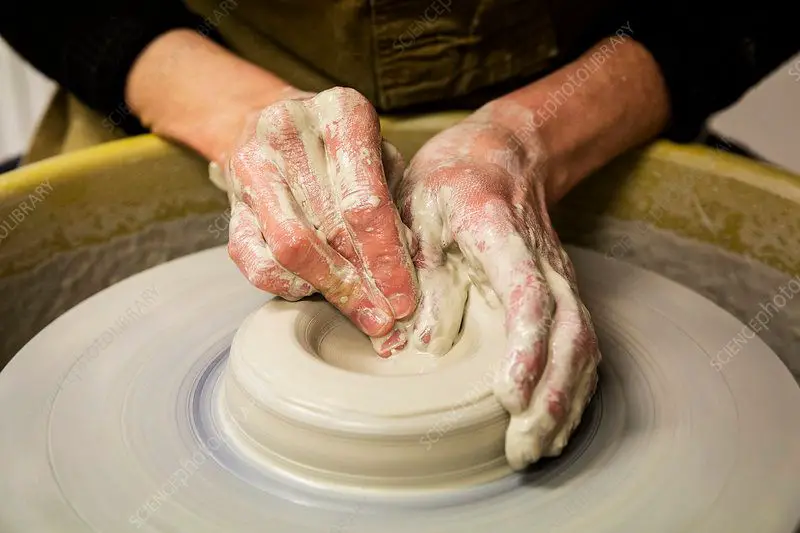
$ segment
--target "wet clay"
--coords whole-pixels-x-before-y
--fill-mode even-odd
[[[309,99],[281,101],[263,110],[246,130],[245,139],[226,164],[226,187],[233,212],[229,245],[231,258],[253,285],[288,300],[297,300],[318,292],[372,336],[385,336],[396,318],[403,319],[412,313],[416,294],[412,265],[405,237],[406,232],[384,184],[384,173],[392,175],[392,157],[384,157],[378,117],[368,101],[354,91],[340,88],[327,90]],[[218,172],[211,171],[212,180],[219,185]]]
[[[255,454],[288,471],[317,481],[356,486],[415,487],[439,487],[478,483],[506,475],[510,470],[504,456],[504,439],[508,416],[491,391],[498,360],[497,354],[504,344],[503,312],[490,308],[473,288],[464,325],[453,348],[444,357],[417,351],[410,345],[389,358],[377,356],[368,338],[331,305],[319,297],[295,303],[273,299],[243,322],[234,339],[225,378],[221,409],[235,421],[231,429]]]
[[[426,353],[446,357],[461,325],[470,281],[502,303],[497,306],[505,337],[493,344],[494,395],[511,416],[505,442],[507,463],[519,470],[545,456],[559,456],[597,385],[596,369],[600,356],[588,311],[578,298],[573,269],[545,215],[544,189],[539,175],[546,155],[538,139],[526,139],[525,153],[505,129],[497,128],[495,112],[488,106],[463,123],[463,131],[444,131],[416,155],[405,174],[397,168],[398,159],[382,151],[378,118],[368,101],[348,89],[331,89],[308,99],[282,101],[264,110],[248,131],[247,139],[227,162],[226,183],[232,210],[229,251],[232,259],[253,285],[292,302],[318,292],[372,338],[378,355],[388,356],[409,344]],[[421,296],[417,299],[404,223],[412,227],[419,246],[414,258]],[[470,154],[483,153],[490,149],[486,166],[474,161]],[[397,184],[393,203],[387,186]],[[218,172],[210,171],[212,181],[219,184]],[[394,203],[406,214],[401,222]],[[416,317],[411,317],[414,301],[418,301]],[[256,344],[252,350],[267,348]]]
[[[717,249],[683,239],[642,224],[630,224],[612,220],[598,222],[598,232],[585,242],[600,250],[606,250],[607,259],[626,259],[646,267],[662,269],[666,275],[687,285],[694,283],[700,292],[726,308],[746,324],[765,309],[769,310],[769,320],[757,333],[771,344],[797,377],[800,366],[796,352],[790,351],[798,332],[793,329],[800,307],[800,293],[797,299],[778,299],[784,305],[776,306],[773,299],[783,286],[791,296],[792,278],[742,257],[724,253]],[[452,352],[441,356],[426,355],[408,348],[387,359],[377,357],[370,349],[365,337],[349,324],[341,321],[327,333],[317,337],[318,342],[303,344],[307,352],[339,369],[370,375],[418,375],[437,372],[447,365],[462,365],[466,349],[475,349],[474,345],[467,341],[477,334],[484,338],[493,338],[492,356],[485,352],[486,360],[480,395],[486,395],[491,387],[493,371],[497,369],[506,341],[502,333],[502,313],[498,311],[495,298],[488,303],[473,287],[468,302],[468,309],[479,304],[484,313],[493,312],[494,330],[485,324],[465,323],[460,341]],[[744,329],[740,339],[731,338],[729,344],[721,343],[709,363],[718,370],[735,360],[736,355],[753,335]],[[442,390],[448,388],[461,389],[462,393],[451,398],[455,404],[464,404],[464,389],[471,387],[469,382],[458,384],[437,381],[432,387]],[[515,422],[513,416],[506,446],[525,446],[524,430],[514,435]],[[271,306],[259,315],[263,329],[276,331],[269,316],[276,308]],[[431,443],[441,424],[434,423],[426,434],[415,433],[418,441]],[[265,342],[253,338],[251,347],[255,360],[265,351]],[[496,434],[483,436],[500,447],[504,437],[500,426],[495,426]],[[453,267],[449,275],[464,282],[470,277],[461,268]],[[383,402],[379,397],[377,402],[370,402],[371,414],[378,416]],[[451,411],[460,413],[457,418],[462,421],[470,415],[468,408],[460,409],[453,405]],[[325,372],[318,374],[339,383],[342,378],[342,373]],[[716,292],[719,282],[727,278],[733,281],[727,290]],[[695,268],[705,268],[709,274],[698,279]],[[430,393],[428,388],[422,387],[416,390],[424,397]],[[234,399],[233,409],[241,409],[242,399]],[[450,468],[437,456],[436,467]],[[336,321],[331,308],[326,315],[329,321]],[[525,413],[516,418],[516,424],[524,424]],[[376,453],[376,449],[363,448],[360,453]],[[415,412],[405,412],[409,417],[421,414],[425,409]],[[577,410],[573,415],[575,425],[581,419]],[[686,261],[686,250],[690,250],[691,261]],[[421,472],[432,467],[420,465]],[[406,441],[414,441],[413,437],[405,435]],[[263,447],[269,447],[271,443],[262,441]],[[286,375],[286,381],[291,382],[291,375]],[[620,242],[626,245],[624,250],[620,248]],[[442,479],[454,479],[443,474]],[[408,397],[402,391],[399,397]],[[457,264],[456,257],[450,264]]]

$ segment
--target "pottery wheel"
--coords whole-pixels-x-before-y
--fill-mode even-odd
[[[248,439],[258,428],[237,432],[228,426],[238,418],[225,416],[224,391],[232,340],[239,326],[267,303],[270,297],[248,285],[221,247],[194,254],[140,273],[92,297],[60,317],[25,346],[0,375],[0,527],[5,533],[158,531],[303,533],[308,532],[516,532],[671,533],[677,531],[791,533],[800,520],[800,389],[776,355],[755,336],[720,370],[711,365],[714,354],[741,330],[742,324],[713,304],[663,277],[585,250],[569,248],[578,272],[582,295],[595,320],[603,355],[598,392],[561,457],[542,461],[522,474],[506,474],[466,488],[445,487],[398,491],[331,484],[266,459]],[[347,367],[345,344],[335,350],[305,349],[308,364],[329,365],[334,372],[364,377],[364,368]],[[317,457],[335,452],[316,442]],[[313,450],[315,442],[303,441],[296,447]],[[471,358],[446,366],[454,372]],[[439,370],[412,371],[434,377]],[[391,439],[384,442],[386,454],[392,454]],[[275,330],[269,333],[284,337],[292,332]]]

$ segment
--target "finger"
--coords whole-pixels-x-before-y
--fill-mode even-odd
[[[451,347],[461,327],[465,305],[468,295],[469,280],[461,266],[461,259],[453,253],[448,257],[445,251],[453,243],[451,234],[445,231],[445,224],[440,209],[433,207],[438,191],[425,190],[420,186],[411,194],[407,194],[408,202],[404,210],[408,215],[408,221],[416,230],[415,234],[417,247],[414,259],[419,284],[420,302],[415,316],[411,343],[421,351],[438,355],[446,353]]]
[[[378,355],[382,357],[387,358],[393,355],[404,348],[407,344],[408,338],[407,334],[408,324],[404,321],[397,321],[389,333],[383,336],[371,338],[373,348]]]
[[[398,320],[390,332],[382,337],[371,337],[372,347],[380,357],[390,357],[404,348],[408,345],[408,332],[414,325],[408,320]],[[403,157],[393,144],[385,140],[383,140],[381,155],[383,159],[383,166],[390,195],[394,200],[397,187],[402,181],[405,168]],[[414,257],[416,250],[416,242],[410,229],[398,218],[399,233],[403,244],[406,248],[410,257]]]
[[[311,114],[308,102],[300,101],[288,101],[267,108],[262,115],[262,130],[265,143],[264,149],[268,152],[268,158],[280,161],[281,168],[285,174],[285,180],[302,209],[310,224],[321,232],[331,247],[357,268],[361,268],[361,261],[353,246],[352,240],[337,207],[336,198],[328,173],[327,157],[318,128],[314,126],[315,119]]]
[[[413,258],[417,250],[417,243],[411,230],[403,221],[398,202],[399,196],[399,189],[406,169],[404,160],[401,154],[397,148],[385,139],[382,143],[382,155],[384,168],[390,195],[395,203],[396,209],[396,220],[401,241],[406,248],[409,257]],[[411,280],[416,281],[413,275]],[[419,294],[418,285],[417,287],[417,294]]]
[[[315,292],[313,287],[306,282],[276,263],[263,238],[255,216],[248,206],[240,201],[235,201],[232,207],[229,230],[228,252],[231,258],[249,282],[260,289],[291,301],[296,301]]]
[[[550,361],[541,382],[534,392],[527,409],[510,424],[507,436],[507,450],[512,452],[516,464],[529,464],[544,456],[559,455],[563,449],[569,436],[576,426],[585,407],[596,382],[596,370],[599,357],[596,338],[584,306],[574,294],[568,281],[545,263],[542,269],[556,298],[556,307],[550,341]]]
[[[589,367],[578,373],[579,381],[570,395],[560,393],[555,389],[551,389],[549,384],[542,387],[542,392],[536,391],[529,407],[525,412],[512,417],[506,433],[506,455],[510,465],[517,470],[521,469],[545,456],[556,456],[560,454],[580,421],[582,415],[595,389],[597,381],[596,367]],[[560,420],[557,418],[559,411],[565,411],[565,404],[570,415]]]
[[[593,393],[597,378],[596,370],[600,360],[600,355],[597,339],[589,313],[574,291],[572,285],[568,280],[546,264],[544,268],[545,274],[556,298],[556,312],[550,340],[551,364],[542,387],[542,391],[532,399],[533,411],[541,413],[546,412],[556,424],[557,432],[551,436],[551,441],[544,444],[543,451],[546,455],[557,455],[561,453],[569,436],[576,426],[588,401]]]
[[[518,231],[518,224],[504,195],[490,195],[485,193],[481,195],[465,195],[464,205],[451,215],[454,237],[473,271],[483,272],[487,282],[504,306],[507,341],[506,353],[499,366],[495,382],[495,395],[508,412],[515,415],[527,407],[533,390],[540,379],[547,361],[550,320],[553,309],[553,299],[549,288],[529,245]]]
[[[574,397],[571,403],[568,417],[565,420],[560,426],[560,428],[548,447],[543,449],[543,456],[556,456],[560,455],[567,444],[570,437],[580,423],[584,412],[596,389],[598,378],[595,368],[594,370],[582,372],[580,380],[574,390]]]
[[[352,89],[335,88],[321,93],[314,98],[326,153],[334,169],[332,177],[339,195],[341,212],[357,253],[365,269],[377,288],[389,302],[395,317],[401,319],[412,314],[416,306],[417,295],[410,256],[401,239],[398,213],[390,197],[384,174],[379,121],[376,112],[368,100]]]
[[[559,396],[572,391],[580,379],[581,371],[588,367],[595,368],[599,362],[599,353],[597,340],[588,311],[572,288],[570,282],[547,263],[541,265],[547,281],[555,296],[556,308],[550,338],[550,349],[552,368],[548,370],[548,378],[546,384],[549,390]],[[570,412],[567,405],[554,402],[548,405],[548,409],[556,419],[561,419]]]
[[[398,320],[390,333],[385,336],[371,339],[375,351],[382,357],[390,357],[407,346],[409,329],[414,327],[410,320]],[[396,201],[397,188],[402,181],[405,168],[405,164],[401,154],[390,142],[383,140],[382,145],[382,157],[385,174],[391,197]],[[414,237],[409,228],[398,218],[399,232],[402,241],[411,258],[416,253]]]
[[[404,160],[398,149],[388,141],[384,140],[382,144],[382,151],[383,163],[390,194],[397,208],[397,217],[398,232],[410,258],[414,257],[418,248],[418,244],[415,237],[409,227],[403,222],[399,204],[397,203],[399,198],[399,189],[406,169]],[[417,283],[417,294],[419,294],[419,288]],[[415,275],[411,280],[416,281]],[[412,274],[416,272],[412,267]]]
[[[269,173],[277,171],[273,162],[263,160],[262,152],[242,150],[233,161],[233,169],[243,184],[243,200],[254,212],[266,244],[277,263],[309,283],[368,335],[375,336],[387,334],[392,325],[391,310],[382,302],[374,300],[371,289],[364,281],[354,266],[319,238],[316,232],[310,227],[289,188],[279,175]],[[259,186],[252,186],[257,181]]]
[[[398,320],[390,333],[385,336],[371,339],[375,351],[382,357],[390,357],[407,346],[409,329],[414,327],[410,320]],[[385,174],[391,197],[396,201],[397,188],[402,181],[405,165],[402,155],[390,142],[383,140],[382,145],[382,157]],[[410,257],[413,257],[416,251],[414,237],[410,230],[398,217],[399,231],[402,242],[407,249]]]
[[[495,271],[498,279],[490,281],[504,305],[507,337],[506,351],[495,382],[495,396],[511,414],[519,413],[528,406],[533,391],[540,381],[548,361],[548,335],[553,309],[552,296],[535,259],[523,255],[525,246],[520,242],[516,246],[510,245],[505,251],[506,257],[496,255],[488,257],[486,261],[497,261],[490,269]],[[519,248],[515,254],[514,247]]]
[[[469,281],[463,270],[450,263],[446,263],[439,266],[418,270],[421,296],[419,307],[415,320],[413,336],[415,346],[422,351],[436,355],[443,355],[450,350],[461,328],[465,306],[468,296]]]
[[[400,235],[408,250],[408,254],[412,259],[416,256],[419,249],[419,243],[416,236],[409,226],[412,222],[411,196],[407,193],[411,180],[406,181],[403,179],[407,171],[403,157],[399,150],[389,141],[383,140],[383,166],[386,171],[386,179],[389,186],[389,193],[397,208],[400,228]],[[418,286],[416,294],[420,294]]]

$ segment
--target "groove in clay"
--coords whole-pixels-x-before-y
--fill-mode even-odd
[[[408,487],[425,488],[472,485],[501,477],[511,472],[504,456],[504,439],[508,416],[492,394],[492,381],[505,341],[502,310],[490,308],[474,289],[460,339],[444,357],[417,352],[410,346],[387,359],[377,356],[368,338],[326,301],[318,299],[292,303],[274,298],[246,319],[236,334],[224,380],[224,401],[234,423],[232,427],[254,450],[282,468],[318,481],[366,487]],[[441,435],[437,428],[449,421],[448,431]],[[436,434],[436,446],[429,445]]]

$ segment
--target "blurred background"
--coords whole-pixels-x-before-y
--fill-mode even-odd
[[[55,88],[54,84],[17,56],[4,40],[0,39],[0,164],[20,156],[24,151],[37,123],[44,111]]]
[[[709,122],[709,129],[729,142],[740,145],[754,155],[778,166],[800,173],[800,52],[734,105],[713,117]],[[4,41],[0,38],[0,165],[17,157],[25,151],[29,139],[49,100],[55,85],[23,61],[16,54]],[[708,144],[715,145],[719,142],[715,139],[709,139]]]

